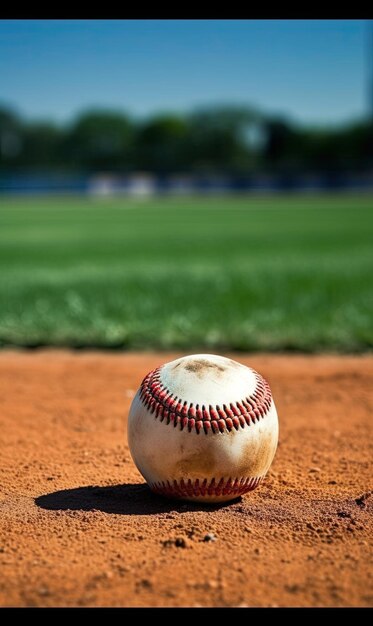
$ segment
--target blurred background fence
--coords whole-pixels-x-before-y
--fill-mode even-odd
[[[60,125],[47,121],[27,121],[7,107],[0,108],[0,193],[84,193],[101,195],[126,194],[143,196],[155,193],[200,193],[232,191],[287,191],[373,190],[373,123],[369,116],[337,127],[325,126],[320,128],[289,121],[285,118],[265,115],[248,107],[215,106],[185,114],[159,114],[139,121],[120,111],[92,110],[81,114],[71,123]]]

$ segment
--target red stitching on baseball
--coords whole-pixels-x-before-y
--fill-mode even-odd
[[[193,429],[199,434],[202,430],[206,435],[210,430],[214,433],[235,430],[254,424],[265,416],[271,407],[272,397],[269,384],[255,371],[256,387],[253,393],[240,401],[215,407],[189,403],[173,395],[163,384],[160,379],[160,368],[156,368],[145,377],[140,388],[140,399],[150,412],[155,415],[155,418],[178,427],[182,430],[187,427],[190,433]]]
[[[216,482],[214,477],[208,484],[206,479],[200,482],[197,478],[193,483],[190,478],[186,481],[182,480],[179,482],[175,480],[171,482],[169,481],[163,481],[150,484],[152,491],[160,495],[177,498],[205,496],[226,496],[224,495],[240,496],[250,491],[254,490],[262,479],[262,477],[251,477],[249,478],[237,478],[234,480],[230,478],[225,482],[223,478]]]

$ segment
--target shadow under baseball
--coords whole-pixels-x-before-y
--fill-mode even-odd
[[[175,500],[169,500],[153,494],[146,484],[139,484],[125,483],[127,484],[104,486],[88,486],[62,490],[49,493],[35,498],[35,503],[38,507],[49,510],[66,510],[99,511],[111,514],[134,515],[146,515],[176,511],[180,513],[199,510],[208,511],[226,506],[232,502],[219,503],[212,505]],[[233,502],[238,502],[239,498]]]

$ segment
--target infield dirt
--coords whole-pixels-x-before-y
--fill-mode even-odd
[[[181,354],[113,354],[48,350],[37,352],[0,352],[0,605],[5,606],[366,606],[373,605],[371,550],[373,499],[371,495],[373,356],[227,355],[258,370],[270,383],[280,416],[280,444],[266,481],[257,489],[234,503],[214,508],[162,499],[149,492],[131,459],[126,440],[126,419],[131,400],[145,373],[163,362],[176,358]]]

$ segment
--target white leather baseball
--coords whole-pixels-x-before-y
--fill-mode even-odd
[[[200,354],[183,357],[168,363],[150,372],[144,379],[131,405],[128,421],[128,440],[131,453],[137,467],[153,491],[161,495],[195,501],[214,502],[231,500],[255,488],[268,471],[276,451],[278,439],[278,420],[275,406],[268,383],[257,372],[230,359],[215,355]]]

